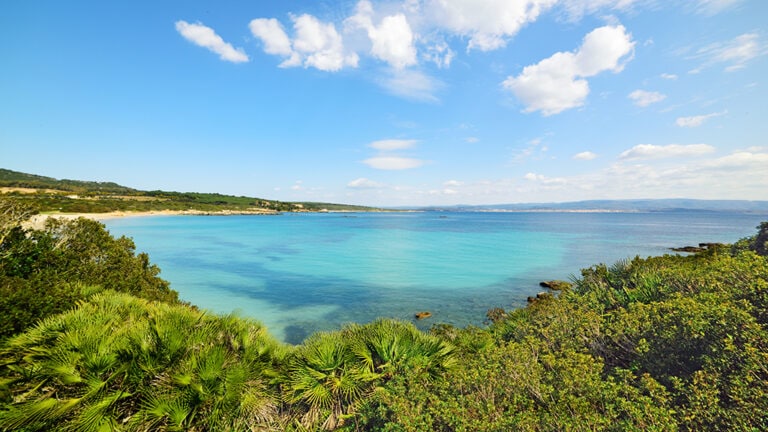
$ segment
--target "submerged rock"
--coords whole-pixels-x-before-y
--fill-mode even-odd
[[[696,246],[689,246],[670,248],[673,251],[677,252],[696,253],[703,252],[707,250],[723,246],[725,246],[721,243],[699,243],[698,247]]]
[[[539,283],[540,286],[546,288],[557,291],[567,290],[571,288],[572,284],[568,282],[560,280],[552,280],[550,281],[544,281]]]
[[[527,299],[528,303],[535,303],[539,301],[550,299],[554,298],[553,294],[552,294],[548,292],[539,292],[535,297],[531,296],[530,295]]]

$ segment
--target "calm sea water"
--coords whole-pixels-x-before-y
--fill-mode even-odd
[[[225,217],[167,216],[116,219],[105,221],[112,234],[133,237],[139,251],[148,252],[152,262],[160,266],[162,273],[184,300],[218,313],[236,312],[262,321],[276,337],[296,344],[315,331],[336,329],[346,322],[367,322],[379,317],[411,319],[416,311],[431,311],[434,317],[416,324],[425,329],[437,321],[456,325],[481,324],[489,307],[515,308],[524,305],[527,297],[539,291],[539,280],[565,279],[596,263],[610,263],[638,255],[642,257],[670,253],[669,248],[705,242],[732,242],[756,232],[755,228],[767,215],[697,212],[653,213],[425,213],[286,214],[278,216],[229,216]]]

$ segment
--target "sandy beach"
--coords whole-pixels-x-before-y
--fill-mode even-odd
[[[99,221],[119,218],[132,217],[165,216],[187,215],[206,216],[257,215],[271,215],[278,214],[278,212],[264,211],[237,211],[227,210],[219,212],[212,212],[196,210],[160,210],[158,211],[134,212],[119,211],[100,213],[43,213],[32,216],[24,225],[27,228],[36,229],[40,229],[44,227],[46,221],[50,218],[73,220],[81,217]]]

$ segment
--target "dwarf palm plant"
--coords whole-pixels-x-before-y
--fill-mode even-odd
[[[332,429],[343,423],[344,419],[354,412],[359,403],[369,391],[371,382],[378,378],[359,363],[351,351],[348,342],[340,332],[324,332],[314,334],[299,348],[291,363],[288,381],[288,402],[296,405],[303,414],[301,424],[307,427],[320,424],[323,429]]]
[[[349,418],[353,417],[369,395],[384,382],[407,369],[415,369],[431,374],[437,374],[449,367],[453,361],[453,351],[449,344],[436,337],[421,333],[412,324],[391,320],[379,320],[366,325],[353,324],[337,332],[318,333],[309,338],[296,352],[291,363],[287,385],[288,401],[301,409],[302,414],[300,422],[304,427],[320,427],[324,429],[332,429],[342,425]]]
[[[353,325],[346,329],[347,339],[351,341],[351,348],[358,360],[362,362],[369,371],[381,374],[382,378],[389,378],[394,374],[407,369],[422,371],[432,375],[438,375],[453,363],[453,348],[446,342],[438,337],[422,333],[410,323],[399,321],[382,319],[363,326]]]
[[[284,355],[284,348],[268,336],[259,324],[238,318],[210,316],[185,306],[154,303],[123,294],[100,293],[70,312],[41,321],[35,328],[10,340],[0,352],[0,395],[6,393],[7,410],[0,413],[0,430],[69,430],[88,431],[111,430],[242,430],[271,427],[277,420],[277,392],[271,382]]]

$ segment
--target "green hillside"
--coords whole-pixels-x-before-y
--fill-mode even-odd
[[[221,212],[227,211],[248,213],[259,212],[332,211],[371,211],[376,209],[368,207],[326,203],[302,203],[284,202],[259,198],[208,193],[156,191],[142,191],[110,182],[100,182],[59,179],[13,171],[0,168],[0,191],[3,197],[25,203],[42,212],[101,213],[115,211],[160,211],[165,210],[186,211]]]

